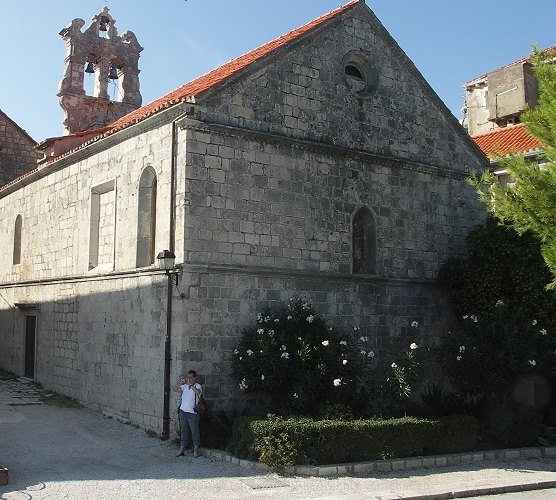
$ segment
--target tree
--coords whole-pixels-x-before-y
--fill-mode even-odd
[[[539,100],[535,109],[527,109],[523,114],[521,120],[529,133],[538,139],[543,145],[543,153],[537,158],[537,162],[528,161],[523,155],[511,154],[499,159],[500,166],[504,167],[511,176],[512,184],[504,188],[498,183],[494,174],[489,171],[480,175],[473,173],[468,180],[477,190],[480,198],[499,223],[511,225],[519,234],[529,232],[539,239],[541,253],[554,278],[547,288],[556,289],[556,110],[556,64],[554,64],[554,52],[549,50],[543,51],[533,48],[531,58],[535,75],[539,83]]]

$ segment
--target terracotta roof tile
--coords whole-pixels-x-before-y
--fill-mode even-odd
[[[500,129],[495,131],[480,135],[474,136],[473,139],[482,151],[489,157],[494,157],[504,155],[511,153],[523,153],[543,147],[540,141],[527,132],[523,124],[517,124]]]
[[[359,0],[352,0],[346,4],[284,35],[230,61],[219,67],[197,78],[152,102],[130,113],[108,125],[115,131],[140,121],[157,112],[208,90],[247,67],[251,64],[281,47],[295,40],[331,19],[342,14],[361,1]]]

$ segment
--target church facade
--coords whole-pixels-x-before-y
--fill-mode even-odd
[[[403,335],[414,320],[432,335],[442,332],[450,315],[434,280],[443,262],[464,252],[467,233],[485,218],[485,211],[465,179],[469,172],[489,166],[484,156],[363,1],[355,0],[202,76],[164,96],[86,134],[70,133],[65,141],[53,141],[44,161],[34,170],[0,189],[0,210],[3,234],[0,258],[0,367],[33,378],[48,388],[74,398],[92,408],[121,417],[158,432],[168,433],[169,383],[189,369],[196,369],[212,406],[232,413],[241,411],[246,400],[229,374],[230,359],[243,327],[251,325],[260,309],[300,296],[312,303],[319,313],[341,328],[359,327],[381,352],[392,336]],[[156,255],[164,249],[176,254],[176,275],[159,270]],[[87,69],[88,60],[76,61]]]

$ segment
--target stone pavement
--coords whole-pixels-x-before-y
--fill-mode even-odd
[[[536,448],[426,457],[364,463],[295,468],[284,475],[273,474],[260,464],[239,460],[217,450],[203,450],[202,458],[175,458],[176,446],[149,436],[142,430],[84,408],[68,407],[49,404],[57,399],[34,385],[21,380],[0,381],[0,467],[9,468],[9,485],[0,487],[0,498],[4,500],[35,499],[169,499],[185,497],[189,499],[310,499],[441,499],[556,487],[556,448]]]

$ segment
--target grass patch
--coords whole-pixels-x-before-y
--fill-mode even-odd
[[[38,395],[39,400],[43,403],[52,406],[67,408],[82,408],[83,406],[78,401],[74,399],[54,392],[41,389]]]
[[[17,379],[17,377],[15,374],[8,371],[4,370],[0,368],[0,381],[13,380]]]

